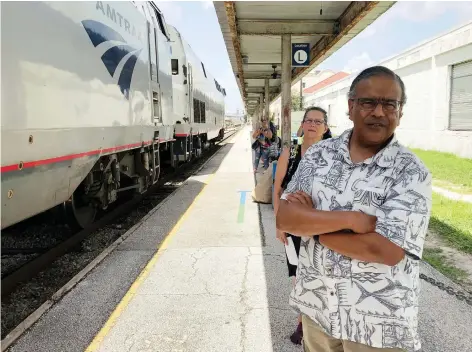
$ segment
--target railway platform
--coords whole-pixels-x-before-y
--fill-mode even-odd
[[[296,315],[287,304],[291,284],[287,272],[284,248],[275,238],[275,221],[271,205],[258,205],[252,202],[250,194],[254,186],[252,167],[250,128],[246,126],[229,141],[203,168],[131,230],[127,238],[12,346],[9,351],[55,352],[98,351],[102,352],[141,351],[208,351],[282,352],[301,351],[301,347],[293,345],[288,338],[296,326]],[[420,314],[420,330],[424,352],[461,352],[469,350],[472,340],[469,321],[472,321],[472,309],[466,303],[453,298],[426,281],[421,281]],[[421,266],[422,273],[454,287],[451,282],[426,264]]]
[[[252,171],[250,127],[246,126],[231,139],[201,170],[158,206],[138,225],[131,229],[132,233],[84,279],[46,314],[11,347],[8,351],[68,351],[203,351],[299,351],[300,347],[294,346],[288,338],[296,326],[296,315],[288,305],[288,297],[291,286],[287,273],[283,246],[273,237],[274,225],[271,205],[259,213],[257,204],[252,202],[250,194],[254,186],[254,175]]]

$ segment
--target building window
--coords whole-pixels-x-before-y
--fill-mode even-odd
[[[457,64],[452,65],[451,78],[450,107],[449,130],[459,130],[472,131],[472,60]]]

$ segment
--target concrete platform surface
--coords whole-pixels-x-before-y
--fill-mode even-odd
[[[283,246],[275,239],[275,221],[272,206],[253,204],[250,194],[254,186],[250,132],[247,126],[190,180],[162,204],[100,265],[20,339],[10,351],[68,351],[134,352],[141,351],[195,351],[282,352],[301,351],[301,347],[293,345],[288,338],[296,326],[296,315],[288,305],[291,282],[287,275],[286,261]],[[421,280],[420,315],[420,330],[424,352],[462,352],[472,350],[472,307]],[[422,272],[449,285],[449,280],[427,265],[421,265]]]
[[[207,185],[171,236],[158,260],[123,311],[110,328],[106,326],[97,339],[100,343],[92,344],[90,350],[103,351],[259,351],[298,351],[301,347],[293,346],[287,338],[296,326],[296,316],[288,306],[290,284],[285,265],[283,247],[273,242],[272,252],[262,247],[257,204],[250,201],[250,193],[254,186],[254,180],[251,163],[252,157],[248,129],[238,136],[232,148],[222,160],[217,156],[194,178]],[[144,226],[155,220],[150,218]],[[270,280],[272,289],[267,288]],[[242,196],[241,191],[249,192]]]

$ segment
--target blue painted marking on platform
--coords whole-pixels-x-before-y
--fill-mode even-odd
[[[238,191],[239,194],[240,192],[240,203],[238,211],[237,219],[237,223],[240,223],[244,222],[245,205],[246,199],[246,194],[252,191]]]

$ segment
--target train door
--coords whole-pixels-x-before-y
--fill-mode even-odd
[[[172,47],[170,41],[170,37],[163,15],[153,2],[147,2],[152,19],[151,23],[154,23],[157,54],[159,91],[159,96],[161,115],[163,124],[169,126],[174,125],[173,93],[172,74]]]
[[[190,63],[188,63],[187,76],[187,86],[188,106],[188,115],[190,118],[190,123],[194,123],[193,104],[193,71],[192,67]]]
[[[152,97],[152,119],[154,123],[160,123],[162,120],[162,113],[160,101],[160,89],[158,77],[158,72],[159,68],[157,40],[157,35],[155,27],[152,23],[152,16],[148,8],[145,7],[146,11],[148,35],[149,51],[150,73],[150,82]]]

